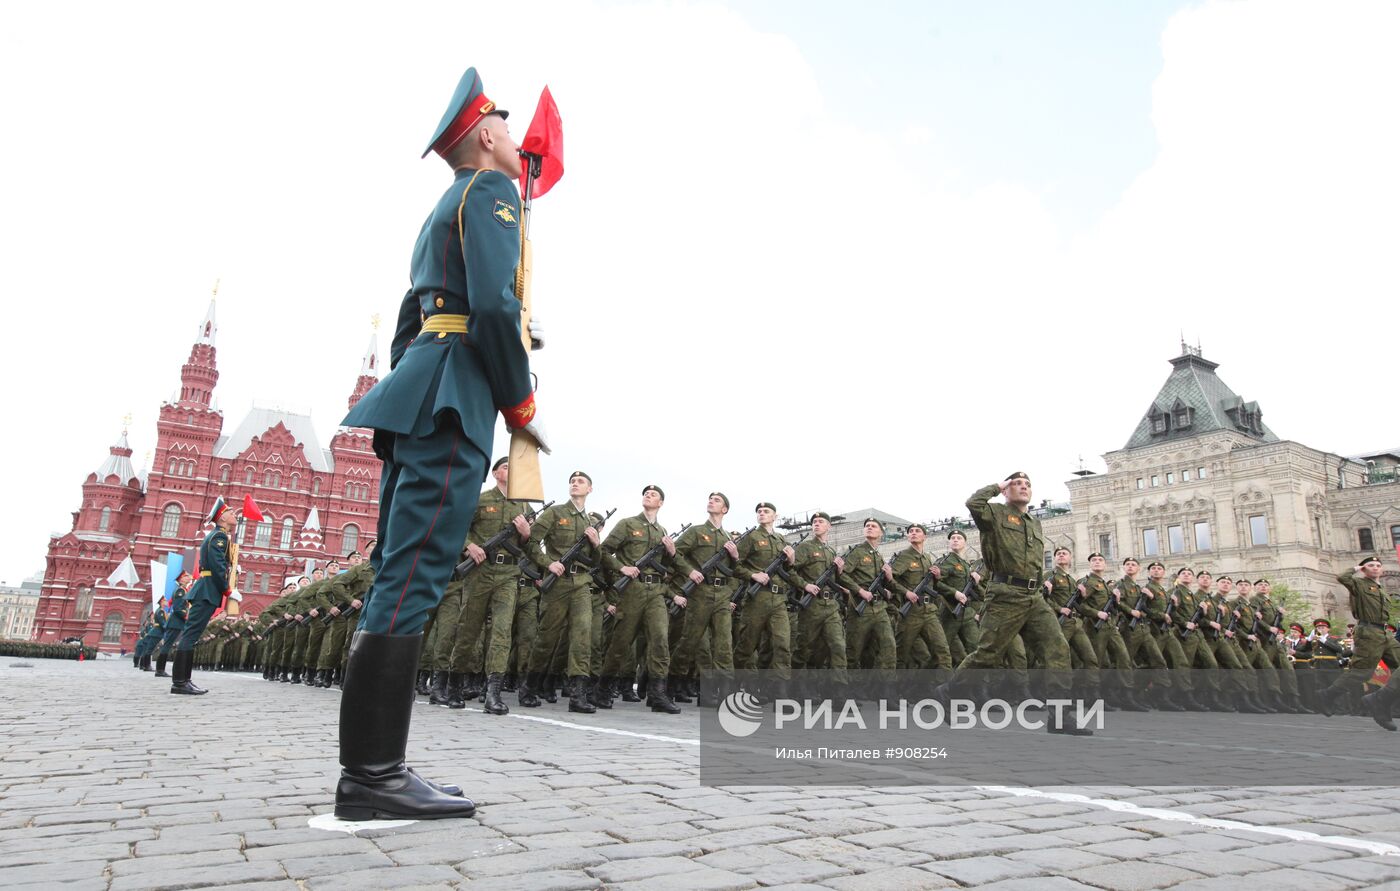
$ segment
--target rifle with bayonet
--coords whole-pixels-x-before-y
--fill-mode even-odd
[[[766,585],[755,580],[749,580],[746,584],[742,584],[731,597],[731,602],[737,606],[741,604],[746,599],[753,596]],[[787,581],[788,579],[785,574],[781,573],[782,565],[786,560],[786,555],[783,549],[780,549],[776,556],[765,567],[762,572],[770,577],[770,585],[772,576],[779,575]],[[807,537],[807,533],[803,533],[795,544],[783,546],[796,548]]]
[[[815,586],[821,591],[830,588],[835,588],[840,594],[850,594],[844,587],[835,581],[837,569],[834,561],[811,584]],[[799,609],[807,609],[815,595],[805,590],[805,584],[797,586],[802,590],[803,595],[797,602]],[[839,559],[843,561],[852,554],[859,544],[853,546]]]
[[[561,563],[567,571],[570,566],[589,543],[586,529],[570,547],[560,557],[557,562]],[[557,581],[559,577],[551,572],[540,581],[539,588],[541,593],[547,593]],[[608,510],[602,519],[591,524],[589,528],[601,529],[608,519],[616,512],[616,508]]]
[[[716,572],[727,577],[732,577],[733,572],[723,565],[729,554],[721,542],[715,553],[698,567],[698,572],[708,580],[711,574]],[[689,598],[699,583],[688,577],[681,587],[680,596]],[[734,540],[736,545],[741,542],[760,527],[754,526],[747,530]],[[682,608],[672,600],[668,606],[669,615],[677,615]]]
[[[663,572],[663,568],[658,562],[665,551],[664,538],[667,536],[663,536],[663,541],[659,542],[647,551],[633,566],[643,573],[653,569],[658,573]],[[634,579],[623,573],[618,580],[612,585],[614,591],[618,594],[622,594]],[[686,531],[693,524],[685,523],[677,532],[670,536],[673,541]]]
[[[510,554],[518,559],[524,555],[523,551],[513,539],[518,538],[518,532],[514,529],[513,521],[485,542],[481,547],[485,554],[485,561],[491,561],[502,547]],[[452,579],[456,580],[464,578],[480,565],[469,556],[455,567]],[[553,505],[553,500],[536,509],[528,510],[523,515],[528,522],[532,522],[539,513]]]

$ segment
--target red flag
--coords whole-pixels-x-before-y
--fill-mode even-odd
[[[256,522],[260,522],[264,520],[264,516],[259,509],[252,498],[251,494],[245,494],[243,513],[244,518]]]
[[[542,92],[533,118],[526,132],[521,147],[521,152],[541,157],[541,172],[535,181],[532,194],[526,197],[541,197],[563,176],[563,139],[561,117],[547,85]],[[522,178],[522,193],[524,190],[524,178]]]

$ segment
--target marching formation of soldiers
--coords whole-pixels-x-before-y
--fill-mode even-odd
[[[966,535],[956,528],[947,533],[949,551],[936,561],[926,550],[927,530],[918,523],[905,529],[908,546],[887,560],[877,550],[886,532],[878,518],[863,521],[863,540],[840,555],[827,543],[832,518],[817,511],[806,534],[791,537],[777,530],[774,504],[756,504],[754,525],[742,531],[726,529],[729,497],[717,491],[707,498],[705,521],[670,535],[657,518],[666,497],[658,485],[643,488],[639,513],[600,533],[606,518],[586,508],[593,480],[582,470],[569,475],[569,501],[535,510],[504,497],[510,465],[502,458],[491,471],[495,482],[480,498],[459,565],[431,621],[420,665],[418,692],[435,704],[457,709],[478,698],[491,715],[510,711],[501,694],[514,692],[522,708],[557,701],[561,688],[575,713],[643,700],[655,712],[677,714],[681,703],[714,704],[717,692],[700,687],[699,672],[768,668],[771,687],[749,691],[760,698],[799,693],[803,669],[829,669],[836,684],[845,685],[847,670],[869,669],[886,682],[902,669],[928,669],[945,682],[959,665],[1006,669],[997,696],[1030,699],[1029,670],[1060,667],[1060,645],[1068,655],[1073,695],[1102,697],[1108,708],[1126,710],[1363,713],[1359,698],[1378,661],[1400,665],[1400,654],[1375,575],[1380,565],[1372,558],[1341,576],[1358,622],[1355,642],[1335,638],[1328,619],[1288,624],[1267,579],[1235,579],[1181,566],[1169,580],[1164,564],[1125,558],[1114,580],[1103,554],[1088,555],[1089,574],[1075,578],[1068,548],[1055,548],[1051,571],[1007,575],[968,555]],[[289,585],[257,618],[222,616],[210,623],[195,653],[196,665],[235,670],[261,666],[263,679],[325,688],[339,684],[357,622],[374,577],[372,540],[365,555],[356,551]],[[188,577],[183,575],[167,617],[158,615],[136,658],[144,666],[178,634]],[[1017,629],[988,641],[988,620],[1015,600],[1005,586],[1034,595],[1016,612]],[[975,514],[1004,506],[985,503],[997,492],[989,486],[968,501]],[[1039,526],[1032,516],[1013,512],[1002,516],[1008,528]],[[984,642],[998,652],[971,665]],[[983,529],[989,559],[998,540]],[[852,686],[850,696],[873,695],[873,690]],[[1028,538],[1027,557],[1044,552]]]

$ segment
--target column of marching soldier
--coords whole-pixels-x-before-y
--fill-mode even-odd
[[[887,561],[877,551],[886,531],[878,518],[863,521],[864,540],[839,556],[827,542],[832,520],[824,511],[812,515],[810,532],[792,540],[775,529],[775,505],[756,504],[754,525],[741,532],[724,528],[731,503],[721,491],[709,495],[704,523],[684,526],[672,537],[657,520],[665,495],[658,485],[643,488],[641,511],[600,536],[606,518],[585,508],[593,480],[581,470],[569,476],[569,501],[534,511],[504,497],[509,467],[503,458],[492,470],[495,484],[481,496],[459,566],[432,619],[420,667],[419,692],[435,704],[457,709],[480,697],[487,713],[507,714],[502,692],[515,692],[524,708],[555,701],[562,687],[575,713],[645,700],[653,711],[676,714],[679,703],[713,704],[715,691],[700,689],[699,670],[770,669],[771,686],[750,691],[761,698],[793,694],[793,669],[829,669],[838,689],[845,689],[847,669],[872,669],[885,682],[903,669],[932,669],[934,682],[947,678],[978,643],[987,590],[982,561],[968,558],[964,533],[948,531],[949,552],[935,562],[925,551],[927,530],[917,523],[906,529],[909,545]],[[1266,579],[1237,580],[1182,566],[1169,583],[1163,564],[1124,560],[1117,580],[1108,579],[1104,555],[1089,554],[1089,575],[1075,579],[1069,549],[1059,547],[1049,574],[1037,580],[1071,653],[1076,696],[1101,696],[1109,709],[1362,713],[1359,697],[1379,659],[1400,667],[1400,650],[1388,621],[1375,557],[1340,576],[1359,624],[1356,653],[1319,618],[1305,637],[1302,624],[1286,625]],[[375,573],[369,554],[350,553],[344,571],[336,561],[291,585],[256,618],[225,616],[211,623],[194,657],[197,666],[237,670],[261,665],[264,679],[324,688],[339,684],[350,640]],[[1043,667],[1018,633],[1005,652],[1001,688],[979,692],[1017,700],[1031,698],[1026,671]],[[150,653],[159,651],[161,677],[169,639],[177,635],[188,577],[182,576],[168,619],[157,614],[137,651],[136,664],[149,670]],[[851,696],[873,695],[873,686],[848,689]]]

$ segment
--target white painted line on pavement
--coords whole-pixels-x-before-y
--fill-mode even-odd
[[[360,830],[396,828],[415,824],[418,820],[385,820],[351,821],[338,819],[333,813],[315,815],[308,820],[308,827],[315,829],[344,832],[352,835]]]
[[[979,790],[996,792],[1018,797],[1046,799],[1067,803],[1085,804],[1135,816],[1174,822],[1183,822],[1208,828],[1244,831],[1276,836],[1292,840],[1350,848],[1376,855],[1400,856],[1400,847],[1386,843],[1341,836],[1325,836],[1301,830],[1251,824],[1233,820],[1201,817],[1183,811],[1160,808],[1143,807],[1126,801],[1093,798],[1075,793],[1052,792],[1028,787],[978,786]]]

